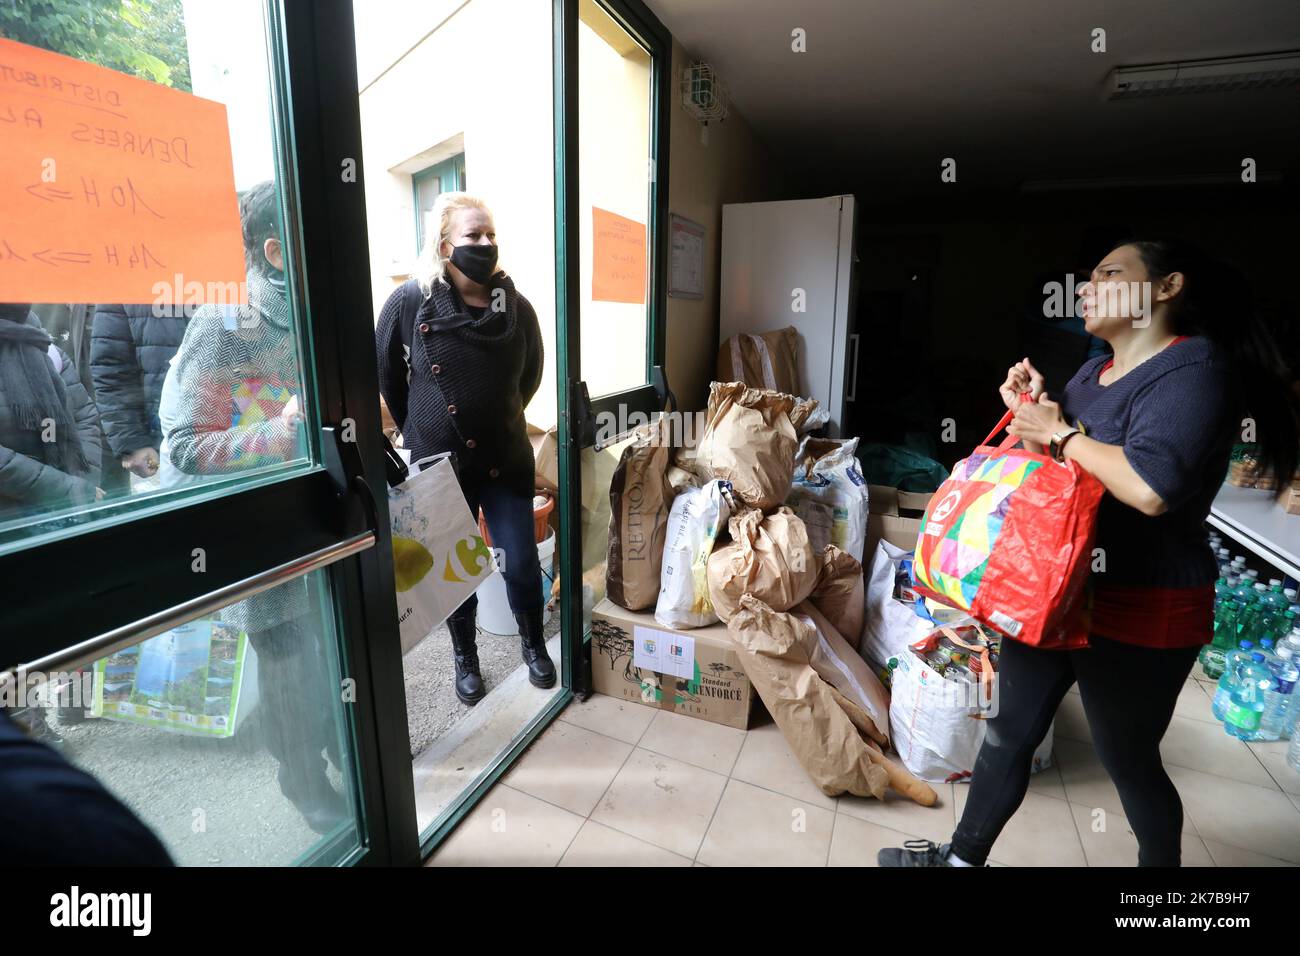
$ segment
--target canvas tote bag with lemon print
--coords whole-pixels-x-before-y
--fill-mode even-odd
[[[494,571],[493,555],[480,536],[447,455],[440,455],[403,483],[388,490],[401,646],[404,655],[439,625]]]

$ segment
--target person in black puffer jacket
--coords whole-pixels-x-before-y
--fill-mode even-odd
[[[98,485],[101,448],[97,410],[69,356],[52,342],[28,304],[0,304],[0,527],[12,521],[32,521],[59,512],[72,512],[64,521],[77,522],[79,512],[104,496]],[[59,740],[46,725],[44,709],[36,706],[14,716],[23,716],[38,737],[56,745]]]
[[[416,276],[392,293],[382,309],[376,332],[380,389],[415,463],[440,452],[456,452],[461,485],[473,515],[482,508],[494,545],[505,552],[504,575],[509,603],[520,628],[522,656],[534,687],[553,687],[556,677],[542,634],[542,593],[532,505],[535,464],[526,429],[524,409],[541,384],[543,349],[537,314],[497,263],[496,235],[490,211],[481,199],[459,192],[441,194],[431,215],[437,228],[420,256]],[[456,694],[470,706],[485,696],[475,643],[477,598],[472,594],[448,620],[456,662]]]
[[[90,365],[104,432],[111,458],[138,478],[149,478],[157,473],[162,435],[158,413],[161,391],[172,359],[184,338],[189,310],[182,307],[141,305],[101,304],[95,307],[91,336]]]
[[[101,450],[96,406],[80,381],[76,367],[67,354],[54,345],[27,304],[0,304],[0,522],[71,508],[84,508],[103,496],[98,487]]]

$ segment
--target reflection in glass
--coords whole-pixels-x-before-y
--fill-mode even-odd
[[[295,311],[286,287],[282,191],[270,178],[276,167],[269,71],[261,39],[265,30],[260,0],[215,4],[160,0],[136,7],[102,0],[46,0],[38,16],[24,4],[0,5],[0,33],[12,58],[40,63],[39,89],[8,74],[0,87],[0,113],[41,95],[42,126],[10,126],[8,134],[24,158],[35,148],[38,132],[81,145],[57,154],[57,175],[41,173],[43,193],[8,197],[73,216],[90,260],[62,261],[54,272],[48,256],[16,258],[18,237],[3,233],[0,299],[6,285],[61,283],[105,271],[141,276],[141,299],[128,301],[0,303],[0,548],[179,496],[182,489],[227,484],[310,462]],[[160,206],[147,218],[193,255],[206,247],[230,267],[220,277],[162,268],[157,247],[144,254],[118,234],[112,183],[126,174],[131,196]],[[100,105],[71,99],[58,74],[79,70],[95,70]],[[215,128],[196,119],[211,116],[219,102]],[[204,200],[177,204],[192,191]]]
[[[77,674],[48,675],[24,701],[12,715],[104,784],[153,828],[178,863],[185,865],[288,865],[312,855],[329,834],[334,856],[313,860],[325,863],[358,844],[356,789],[347,738],[335,637],[323,571],[316,571],[105,657]]]

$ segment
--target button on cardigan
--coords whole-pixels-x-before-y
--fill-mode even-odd
[[[493,294],[506,304],[503,311],[487,311],[476,320],[447,281],[434,282],[430,297],[423,297],[414,279],[393,292],[382,309],[376,331],[380,389],[414,461],[449,450],[458,453],[462,485],[496,481],[531,497],[535,470],[532,448],[527,436],[524,409],[539,387],[542,375],[543,348],[537,314],[507,276],[499,273],[492,281]]]

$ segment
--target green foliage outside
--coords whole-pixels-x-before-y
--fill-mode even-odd
[[[181,0],[0,0],[0,36],[106,67],[188,92],[192,90]]]

